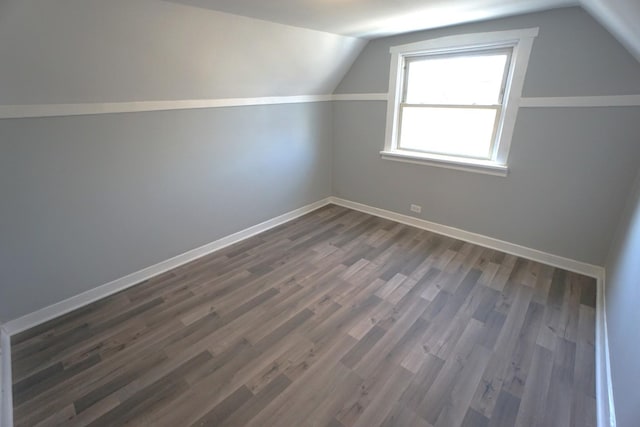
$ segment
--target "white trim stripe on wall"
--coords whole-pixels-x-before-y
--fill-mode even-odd
[[[616,95],[614,96],[591,96],[569,97],[523,97],[520,101],[520,107],[525,108],[583,107],[629,107],[640,106],[640,95]]]
[[[332,101],[388,101],[388,93],[354,93],[352,94],[336,94],[332,95]]]
[[[122,113],[213,108],[237,107],[250,106],[325,102],[337,100],[370,101],[386,101],[387,93],[364,93],[362,94],[314,95],[243,98],[208,99],[192,100],[170,100],[148,101],[96,103],[58,104],[8,105],[0,105],[0,119],[29,118]]]
[[[0,105],[0,119],[8,119],[87,115],[194,109],[236,107],[338,101],[388,101],[388,93],[354,93],[352,94],[312,95],[265,97],[186,100],[142,101],[98,103],[55,104],[9,105]],[[631,107],[640,106],[640,95],[616,95],[610,96],[550,97],[522,97],[519,102],[519,108],[600,107]]]
[[[285,104],[315,102],[331,101],[331,95],[310,95],[308,96],[266,97],[248,98],[209,99],[189,100],[170,100],[127,102],[56,104],[10,105],[0,106],[0,119],[14,118],[45,117],[103,114],[175,110],[230,107]]]

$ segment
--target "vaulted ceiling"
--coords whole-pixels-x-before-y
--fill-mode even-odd
[[[274,22],[333,33],[363,38],[375,38],[383,36],[502,17],[581,4],[589,12],[640,60],[640,1],[634,0],[359,0],[167,0],[181,3]]]

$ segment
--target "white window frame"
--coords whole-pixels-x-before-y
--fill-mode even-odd
[[[430,165],[502,176],[506,176],[508,172],[508,157],[529,59],[535,37],[538,35],[539,28],[525,29],[469,34],[450,36],[391,47],[391,60],[385,143],[384,149],[380,153],[383,159]],[[513,49],[507,75],[505,91],[493,143],[493,151],[490,159],[477,159],[452,155],[445,155],[404,150],[399,148],[400,103],[402,102],[405,82],[405,61],[409,58],[422,55],[432,55],[469,52],[503,48]]]

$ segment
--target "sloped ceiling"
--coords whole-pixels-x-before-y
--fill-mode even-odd
[[[475,21],[525,13],[573,5],[579,0],[377,0],[189,0],[169,0],[177,2],[280,23],[355,37],[372,38]]]
[[[362,38],[376,38],[384,36],[496,18],[569,6],[581,5],[589,12],[640,60],[640,1],[636,0],[417,0],[213,0],[166,0],[284,24]]]
[[[0,105],[81,103],[258,97],[323,94],[332,93],[366,43],[365,39],[580,4],[592,14],[640,60],[640,1],[636,0],[108,0],[0,0]]]
[[[327,94],[332,93],[365,44],[365,40],[170,2],[154,0],[0,0],[0,105],[89,103],[170,100],[213,99]]]
[[[581,0],[582,6],[597,20],[606,28],[640,61],[640,1],[636,0]]]

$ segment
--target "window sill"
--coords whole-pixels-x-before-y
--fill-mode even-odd
[[[508,172],[508,168],[506,165],[487,160],[467,159],[442,155],[419,153],[396,150],[394,151],[380,151],[382,159],[418,164],[441,167],[458,170],[487,174],[497,176],[507,176]]]

